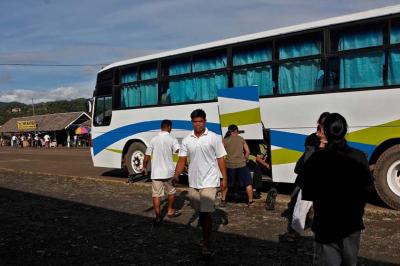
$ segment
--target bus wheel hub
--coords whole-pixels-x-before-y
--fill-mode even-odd
[[[141,151],[135,151],[132,156],[132,163],[131,161],[132,167],[136,173],[140,173],[142,171],[143,167],[144,153]]]
[[[388,185],[393,193],[400,197],[400,160],[396,161],[389,167],[387,174],[387,179]]]

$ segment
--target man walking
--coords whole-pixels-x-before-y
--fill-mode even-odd
[[[183,139],[179,155],[179,160],[176,166],[175,174],[173,182],[176,183],[185,166],[188,157],[190,158],[189,171],[189,197],[193,208],[199,212],[199,221],[202,228],[203,238],[200,244],[202,247],[201,254],[206,257],[210,257],[209,244],[212,226],[212,212],[214,212],[214,204],[217,191],[217,187],[221,186],[223,192],[227,186],[227,180],[226,169],[224,161],[224,157],[226,154],[221,137],[210,131],[206,127],[206,113],[201,109],[196,109],[191,114],[191,119],[193,127],[193,131],[188,136]],[[220,180],[222,174],[222,179]]]
[[[155,215],[154,224],[158,225],[161,223],[160,202],[160,198],[164,196],[164,190],[166,190],[168,197],[168,210],[167,214],[169,218],[178,217],[181,213],[174,209],[173,206],[175,200],[176,188],[171,184],[171,179],[174,175],[174,165],[172,155],[175,151],[176,154],[179,150],[179,144],[177,140],[170,135],[172,128],[172,122],[169,120],[163,120],[161,123],[161,132],[151,140],[145,154],[145,157],[143,163],[143,171],[146,176],[148,174],[147,169],[148,162],[150,161],[152,156],[153,162],[151,166],[152,192],[153,204]]]

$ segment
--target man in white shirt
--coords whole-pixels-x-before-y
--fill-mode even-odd
[[[161,123],[161,131],[156,137],[152,138],[146,150],[145,157],[143,163],[143,171],[146,176],[147,174],[147,165],[151,158],[152,157],[153,162],[151,166],[152,192],[153,204],[155,215],[154,223],[157,225],[161,222],[160,209],[160,198],[164,196],[164,190],[167,190],[168,198],[168,210],[167,214],[169,218],[178,217],[181,213],[173,208],[175,198],[176,190],[172,184],[171,179],[174,175],[175,166],[174,166],[172,154],[178,152],[180,147],[177,139],[171,136],[170,133],[172,129],[172,122],[169,120],[163,120]]]
[[[191,114],[193,129],[192,133],[183,139],[179,155],[179,160],[176,167],[173,183],[177,182],[180,175],[184,169],[188,157],[190,158],[189,171],[189,197],[193,208],[199,212],[199,220],[203,233],[203,238],[200,244],[202,247],[202,256],[210,257],[209,244],[212,226],[212,214],[215,210],[214,205],[217,189],[220,185],[223,191],[227,186],[227,178],[226,169],[224,161],[224,157],[226,153],[221,137],[205,128],[206,120],[206,113],[201,109],[196,109]],[[221,173],[223,179],[220,181]]]
[[[16,146],[17,148],[17,138],[14,134],[11,139],[11,146],[15,148]]]

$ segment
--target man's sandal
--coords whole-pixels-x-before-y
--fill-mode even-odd
[[[174,218],[180,216],[182,213],[180,211],[176,210],[174,210],[172,214],[167,214],[168,218]]]

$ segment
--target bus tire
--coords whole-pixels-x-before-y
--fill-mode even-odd
[[[375,187],[377,192],[380,197],[387,205],[396,210],[400,210],[400,144],[393,146],[380,155],[378,160],[375,165],[374,175],[375,179]]]
[[[146,147],[143,143],[139,142],[135,142],[130,145],[126,154],[125,161],[125,165],[128,172],[129,176],[138,175],[142,173],[143,163],[144,158],[146,149]],[[148,165],[148,169],[150,169],[150,162]]]

